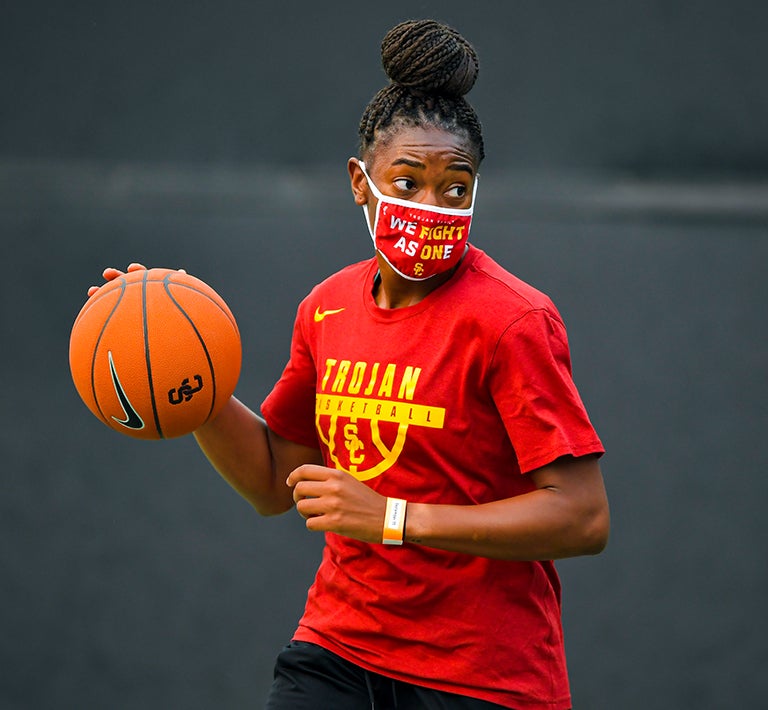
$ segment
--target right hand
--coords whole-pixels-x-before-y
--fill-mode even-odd
[[[126,273],[112,267],[108,267],[103,271],[102,275],[106,282],[109,282]],[[129,264],[126,271],[130,272],[142,270],[146,270],[146,267],[138,263],[134,262]],[[89,297],[96,293],[100,287],[100,286],[93,285],[88,288],[87,294]]]
[[[126,273],[112,267],[109,267],[104,270],[102,275],[106,282],[109,282]],[[145,266],[139,263],[134,262],[129,264],[126,271],[129,272],[146,270]],[[94,285],[89,287],[87,293],[88,297],[92,296],[101,287]],[[177,270],[182,273],[187,273],[184,269]]]

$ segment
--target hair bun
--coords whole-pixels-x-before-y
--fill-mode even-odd
[[[454,97],[461,97],[468,93],[475,83],[480,68],[475,50],[455,29],[433,20],[419,20],[400,23],[390,30],[382,40],[381,51],[384,70],[392,82],[414,90]]]

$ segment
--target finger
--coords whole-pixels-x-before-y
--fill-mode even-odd
[[[129,272],[139,271],[142,270],[146,270],[145,266],[137,262],[132,262],[132,263],[128,265],[127,270]]]
[[[104,280],[108,282],[113,280],[124,273],[112,267],[108,267],[101,273]],[[90,297],[96,293],[100,288],[101,286],[93,285],[88,288],[87,293],[88,297]]]
[[[301,481],[293,488],[293,498],[295,503],[308,498],[319,498],[323,493],[323,486],[322,482],[306,481]]]
[[[318,498],[306,498],[297,502],[296,507],[298,513],[305,519],[319,517],[324,514],[322,503]]]
[[[290,487],[297,485],[301,481],[323,481],[328,479],[335,471],[324,467],[311,464],[305,464],[298,467],[291,472],[285,483]]]

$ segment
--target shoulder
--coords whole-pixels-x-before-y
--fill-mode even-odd
[[[469,255],[469,262],[464,274],[461,297],[467,304],[471,304],[473,312],[481,317],[492,319],[501,325],[508,325],[532,312],[537,312],[562,323],[559,311],[548,295],[508,271],[480,249],[473,248]]]
[[[324,279],[316,285],[312,289],[302,301],[299,307],[299,311],[313,310],[317,308],[330,308],[349,307],[352,301],[356,300],[363,291],[363,285],[368,279],[372,279],[376,269],[375,259],[371,258],[347,266]]]
[[[359,284],[361,280],[365,279],[368,273],[376,270],[376,259],[373,257],[351,264],[330,275],[317,284],[312,290],[315,291],[335,288],[344,283],[354,283]]]

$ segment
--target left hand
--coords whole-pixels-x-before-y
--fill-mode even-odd
[[[292,488],[297,510],[306,520],[307,530],[322,532],[333,532],[367,542],[381,543],[387,499],[346,472],[313,464],[305,464],[293,470],[286,481],[287,485]]]

